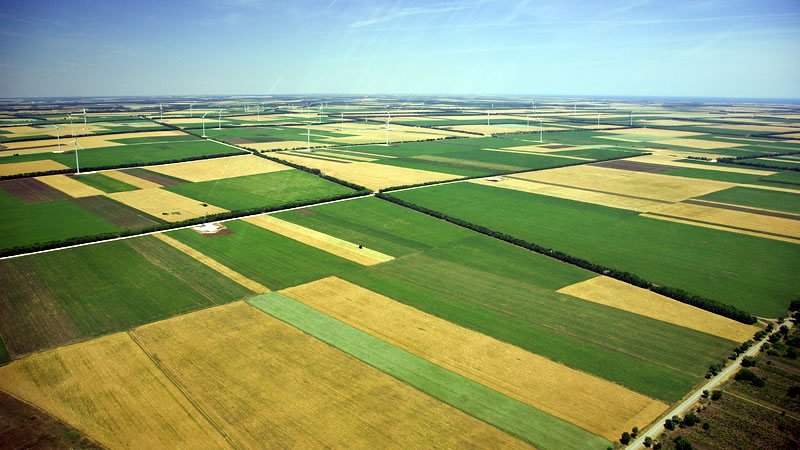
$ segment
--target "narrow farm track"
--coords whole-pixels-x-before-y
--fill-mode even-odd
[[[706,383],[697,389],[683,401],[674,408],[666,413],[651,427],[642,433],[625,448],[631,450],[635,450],[643,447],[645,438],[648,437],[655,438],[664,431],[664,423],[666,419],[676,415],[680,416],[687,412],[698,402],[702,395],[704,390],[711,391],[729,378],[741,368],[741,362],[745,357],[752,356],[759,352],[761,348],[768,339],[764,339],[753,346],[731,363],[716,376],[712,378]],[[786,320],[783,324],[775,326],[775,333],[778,333],[781,325],[792,327],[792,320]]]

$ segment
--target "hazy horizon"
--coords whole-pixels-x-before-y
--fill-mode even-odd
[[[57,5],[38,1],[8,4],[0,16],[5,24],[0,52],[0,98],[45,97],[257,95],[312,95],[503,96],[701,98],[787,100],[800,98],[800,4],[790,1],[680,1],[667,4],[642,0],[597,3],[576,1],[542,4],[488,0],[441,2],[398,1],[389,3],[333,0],[273,4],[256,0],[228,0],[180,5],[148,1],[134,3],[85,1]]]

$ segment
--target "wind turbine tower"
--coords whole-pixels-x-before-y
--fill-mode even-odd
[[[60,140],[59,127],[56,125],[51,125],[56,128],[57,132],[58,148],[59,153],[60,151]]]
[[[205,132],[204,120],[206,116],[208,113],[206,112],[202,117],[202,124],[203,130],[202,137],[204,138],[206,137]]]
[[[163,121],[163,107],[160,103],[159,107],[160,105],[160,121]]]
[[[218,130],[221,130],[221,114],[222,110],[219,110],[218,113]]]
[[[86,130],[86,110],[84,107],[83,111],[84,119],[84,128],[82,129]]]

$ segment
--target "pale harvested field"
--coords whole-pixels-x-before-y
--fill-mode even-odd
[[[335,255],[366,266],[374,265],[395,259],[394,257],[366,248],[359,248],[358,244],[353,243],[304,227],[285,221],[269,215],[263,215],[255,217],[246,218],[242,220],[250,223]]]
[[[375,190],[395,186],[415,184],[432,181],[441,181],[461,178],[461,176],[435,172],[363,162],[344,163],[308,158],[292,154],[280,153],[279,158],[292,162],[319,169],[324,173]]]
[[[223,438],[136,344],[127,333],[118,333],[91,341],[60,348],[15,361],[0,369],[0,388],[44,410],[79,430],[108,448],[223,448],[230,447]]]
[[[334,144],[346,144],[384,143],[386,139],[386,124],[380,124],[360,122],[353,122],[345,125],[344,132],[353,136],[335,137],[319,135],[315,136],[317,141],[324,141]],[[438,130],[393,124],[389,125],[389,142],[408,141],[416,141],[454,136],[463,136],[463,134],[444,130]],[[333,123],[311,126],[311,133],[313,137],[316,130],[341,133],[340,124]],[[296,127],[299,136],[306,137],[306,127]],[[295,127],[286,127],[287,130]]]
[[[58,124],[58,131],[52,125],[42,126],[18,126],[14,127],[0,128],[4,131],[8,131],[10,134],[3,134],[3,138],[12,138],[33,136],[42,135],[51,136],[56,139],[59,135],[63,139],[73,136],[72,132],[73,128],[68,125]],[[79,125],[77,120],[74,121],[74,129],[76,134],[80,134],[93,133],[99,131],[104,131],[108,128],[96,123],[88,123],[84,131],[82,117]],[[62,144],[66,143],[62,140]]]
[[[239,155],[229,157],[208,159],[147,167],[151,171],[193,182],[199,182],[250,175],[260,174],[292,169],[291,167],[281,164],[253,155]]]
[[[348,154],[344,154],[331,152],[319,151],[313,151],[313,155],[314,154],[333,157],[368,162],[377,160],[373,158],[363,156],[359,156]]]
[[[704,170],[712,170],[722,172],[727,172],[747,174],[758,175],[770,175],[776,173],[767,171],[742,168],[738,168],[708,165],[702,165],[677,161],[675,157],[669,156],[662,154],[654,154],[650,155],[639,156],[627,159],[629,161],[667,165],[676,167],[701,169]]]
[[[718,124],[713,127],[719,129],[730,129],[747,131],[762,132],[780,133],[797,131],[797,128],[780,126],[764,125],[740,125],[722,124]]]
[[[0,164],[0,176],[14,175],[19,174],[31,173],[55,170],[69,169],[70,168],[60,163],[50,160],[41,160],[39,161],[24,162],[16,163]]]
[[[489,425],[459,411],[287,324],[244,303],[237,302],[144,326],[132,332],[148,351],[158,355],[161,366],[171,373],[187,394],[228,437],[235,448],[319,448],[342,447],[371,448],[519,447],[525,444]]]
[[[530,129],[523,124],[518,127],[505,127],[501,125],[466,125],[444,126],[442,128],[443,130],[462,131],[473,133],[480,133],[485,136],[489,136],[493,134],[505,133],[528,132],[539,132],[539,127],[531,124]],[[541,128],[543,132],[558,130],[563,130],[563,127],[545,126]]]
[[[448,163],[453,163],[465,166],[498,170],[512,171],[523,170],[526,168],[525,167],[510,165],[477,161],[468,160],[431,155],[417,155],[410,158],[428,161]]]
[[[743,342],[751,338],[760,328],[744,324],[663,296],[648,290],[640,288],[606,276],[599,276],[594,278],[561,288],[558,292],[634,313],[738,342]]]
[[[308,142],[304,140],[300,141],[288,140],[290,141],[281,141],[257,143],[249,143],[241,144],[241,146],[258,150],[267,150],[298,149],[306,149],[308,146]],[[333,144],[321,144],[317,142],[311,142],[311,148],[320,147],[327,147]]]
[[[171,125],[202,124],[203,120],[200,116],[204,113],[198,113],[197,109],[192,112],[196,117],[182,118],[166,118],[162,120],[157,120],[161,123],[169,124]],[[205,120],[207,124],[210,124],[212,119],[210,115],[208,115]],[[215,116],[214,119],[218,119]]]
[[[629,139],[617,137],[609,136],[593,136],[593,138],[607,139],[611,140],[627,142],[640,142],[639,140],[633,139]]]
[[[639,172],[588,165],[582,165],[516,174],[514,177],[536,181],[611,193],[671,202],[675,202],[736,186],[732,183],[700,179],[693,179],[650,173]]]
[[[800,164],[800,160],[781,159],[773,158],[758,158],[759,161],[772,161],[784,163],[789,163]]]
[[[698,222],[691,220],[659,215],[655,213],[643,213],[640,217],[644,217],[673,222],[713,229],[731,232],[753,236],[787,242],[800,244],[800,239],[796,239],[788,237],[784,237],[751,231],[727,227],[725,226]]]
[[[619,434],[637,424],[649,423],[667,408],[666,404],[626,389],[616,384],[567,367],[532,353],[456,325],[335,277],[327,278],[281,291],[285,295],[442,367],[464,376],[610,440],[618,439]]]
[[[659,209],[650,211],[651,213],[727,226],[744,228],[753,231],[769,233],[774,233],[793,238],[800,239],[800,221],[786,218],[769,216],[721,208],[691,204],[678,203],[671,205],[666,205]]]
[[[187,140],[195,138],[177,130],[170,130],[168,131],[140,132],[133,134],[129,133],[94,136],[83,136],[77,138],[79,146],[85,149],[125,145],[119,143],[111,142],[111,140],[117,139],[170,136],[186,136]],[[44,139],[43,140],[16,142],[12,142],[3,144],[7,149],[18,150],[14,153],[26,154],[58,151],[57,139]],[[61,139],[61,151],[74,149],[73,138]]]
[[[800,139],[800,132],[796,133],[791,133],[779,135],[782,137],[787,137]]]
[[[104,175],[117,180],[137,187],[143,189],[158,188],[162,186],[158,184],[117,170],[109,170],[100,172]]]
[[[202,202],[168,191],[156,188],[157,189],[144,189],[106,194],[110,198],[164,220],[172,222],[176,222],[188,219],[202,217],[206,214],[211,215],[229,211],[212,205],[203,208]]]
[[[656,144],[673,145],[698,149],[714,149],[738,147],[745,144],[742,144],[727,142],[685,138],[677,138],[679,139],[674,139],[655,141],[650,142]]]
[[[188,255],[226,277],[246,288],[256,293],[265,293],[270,292],[270,289],[246,277],[202,253],[187,245],[182,243],[163,233],[157,233],[152,236]]]
[[[627,135],[625,134],[641,135],[658,136],[672,138],[678,138],[682,137],[702,135],[707,133],[672,130],[665,130],[649,128],[629,128],[625,129],[621,129],[610,131],[613,133]]]
[[[640,212],[647,212],[662,207],[664,203],[643,199],[626,197],[605,193],[588,191],[566,187],[545,184],[502,177],[502,181],[489,181],[485,179],[470,180],[469,182],[493,187],[509,189],[588,203]]]
[[[714,125],[706,122],[687,121],[671,119],[656,119],[654,120],[647,120],[647,125],[658,126],[703,126]]]
[[[727,136],[723,137],[727,140],[744,141],[752,142],[767,143],[775,143],[780,141],[762,139],[747,138],[741,137],[732,137]]]
[[[49,176],[34,177],[38,180],[70,196],[75,198],[101,195],[105,195],[105,192],[83,183],[70,176],[64,175],[47,175]]]

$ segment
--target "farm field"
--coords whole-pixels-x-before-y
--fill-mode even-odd
[[[111,448],[258,447],[620,448],[622,432],[648,428],[705,382],[714,368],[777,317],[785,316],[800,276],[800,174],[796,172],[800,112],[794,104],[580,98],[246,95],[197,97],[0,100],[0,236],[0,324],[0,397],[36,409],[14,432],[21,443],[58,437],[58,423],[72,440]],[[772,379],[764,389],[734,384],[725,388],[730,404],[743,410],[742,429],[753,429],[767,417],[753,405],[766,402],[793,415],[796,401],[784,394],[795,378],[788,339],[771,347],[785,356],[751,370]],[[711,430],[680,429],[700,446],[735,435],[715,411]],[[82,120],[84,106],[89,114],[85,131],[77,119],[79,174],[68,115]],[[623,270],[655,284],[650,291],[630,283],[644,285]]]
[[[743,309],[757,315],[772,316],[780,314],[795,293],[784,281],[798,276],[800,255],[796,245],[785,242],[641,217],[635,212],[470,183],[460,183],[393,193],[397,198],[454,216],[600,264],[635,273],[650,280],[706,296]],[[613,234],[604,235],[602,245],[592,236],[580,231],[588,228],[614,230]]]
[[[0,305],[0,334],[12,358],[119,330],[204,307],[225,303],[250,295],[249,291],[197,261],[153,237],[136,238],[34,255],[0,260],[0,278],[4,286],[16,286],[2,291]]]
[[[250,299],[248,303],[289,324],[422,391],[532,444],[541,448],[560,448],[569,447],[602,448],[607,441],[570,424],[425,360],[360,331],[280,294],[270,293]]]
[[[174,376],[185,392],[227,438],[233,447],[309,445],[341,446],[345,444],[359,446],[378,446],[397,445],[414,447],[435,444],[443,446],[484,445],[491,442],[511,447],[525,447],[524,443],[466,414],[440,402],[277,319],[271,317],[246,304],[237,302],[232,304],[145,326],[134,330],[132,334],[148,352],[159,355],[159,365]],[[393,408],[379,408],[387,401],[392,402]]]

